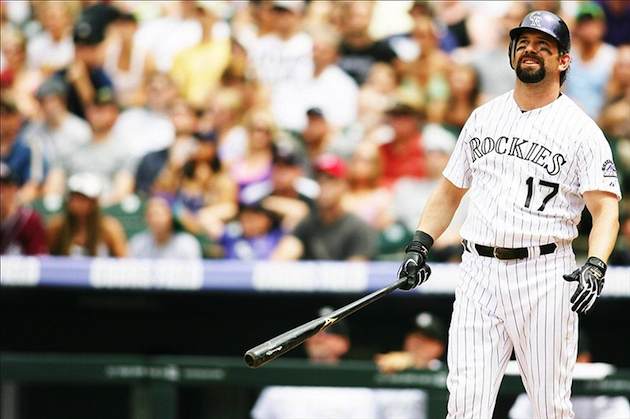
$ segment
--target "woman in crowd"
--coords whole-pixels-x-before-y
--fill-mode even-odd
[[[201,246],[194,236],[179,230],[178,225],[174,219],[171,206],[172,202],[167,195],[154,195],[147,203],[145,215],[148,229],[133,236],[130,242],[130,256],[138,258],[160,258],[183,259],[201,259]]]
[[[458,135],[469,116],[476,107],[480,105],[480,84],[478,75],[474,67],[462,64],[456,64],[450,70],[448,76],[450,95],[448,102],[448,111],[445,115],[444,123],[455,131]]]
[[[344,197],[342,203],[346,210],[356,215],[378,231],[383,231],[393,223],[391,211],[392,196],[388,190],[379,186],[380,178],[380,162],[377,146],[371,143],[361,143],[350,160],[349,171],[349,191]]]
[[[68,184],[69,195],[63,213],[51,220],[49,224],[48,234],[50,253],[54,255],[71,256],[125,257],[127,253],[127,245],[124,231],[118,220],[112,217],[104,215],[100,211],[98,199],[102,191],[102,182],[98,176],[88,173],[80,173],[70,177]]]
[[[252,110],[246,119],[246,126],[248,137],[247,150],[245,155],[240,159],[234,162],[230,169],[231,176],[236,182],[241,189],[253,184],[268,181],[271,176],[271,170],[273,161],[274,147],[275,127],[273,119],[270,113],[260,110]]]

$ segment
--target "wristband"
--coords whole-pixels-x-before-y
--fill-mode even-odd
[[[434,241],[432,237],[428,234],[420,230],[416,230],[411,241],[408,245],[405,250],[406,252],[410,250],[423,253],[428,252],[432,246]]]
[[[607,264],[603,261],[597,257],[593,256],[592,256],[588,258],[586,263],[596,267],[599,268],[605,275],[605,273],[607,269]]]

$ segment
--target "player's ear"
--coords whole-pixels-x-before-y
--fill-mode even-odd
[[[571,58],[569,54],[565,52],[559,55],[559,71],[565,71],[569,68],[570,64]]]

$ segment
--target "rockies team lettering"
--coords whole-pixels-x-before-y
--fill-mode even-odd
[[[560,153],[556,153],[544,146],[538,143],[517,137],[512,137],[502,136],[496,139],[490,137],[486,137],[482,139],[475,137],[470,140],[469,144],[472,154],[472,163],[492,152],[501,155],[513,157],[530,162],[544,168],[548,174],[553,176],[559,174],[561,168],[567,161],[565,157]]]

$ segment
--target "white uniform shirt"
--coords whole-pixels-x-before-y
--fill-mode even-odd
[[[464,126],[455,149],[443,174],[447,179],[460,188],[469,188],[470,203],[467,218],[461,230],[462,237],[475,243],[510,248],[537,246],[553,242],[569,241],[577,236],[577,228],[584,205],[582,193],[597,190],[610,192],[622,198],[610,147],[599,127],[565,94],[544,107],[526,112],[520,110],[511,91],[485,104],[474,111]]]

